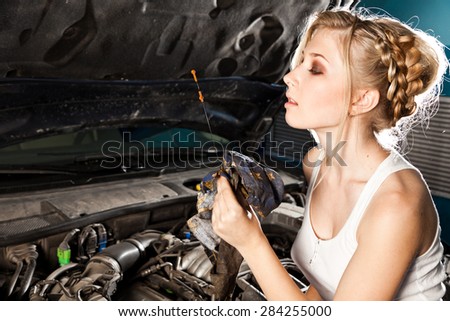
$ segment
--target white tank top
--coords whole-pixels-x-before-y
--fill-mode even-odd
[[[292,258],[309,281],[317,290],[324,300],[332,300],[340,280],[358,245],[356,235],[359,223],[372,197],[383,182],[390,174],[405,169],[418,170],[396,152],[392,152],[378,167],[363,189],[348,219],[337,235],[333,239],[325,240],[317,238],[312,228],[309,210],[312,188],[315,183],[320,167],[319,165],[313,169],[310,186],[307,193],[304,220],[292,247],[291,252]],[[443,283],[446,277],[444,267],[442,263],[443,253],[443,247],[440,241],[440,226],[438,221],[438,225],[433,243],[425,253],[415,259],[410,267],[395,299],[400,300],[440,300],[445,293],[445,287]]]

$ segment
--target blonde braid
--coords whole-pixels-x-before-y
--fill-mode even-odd
[[[413,34],[401,35],[395,33],[381,23],[383,36],[379,37],[375,47],[380,53],[381,61],[387,68],[387,79],[389,83],[386,95],[387,100],[391,102],[390,110],[388,112],[391,121],[390,125],[394,126],[398,120],[404,117],[413,115],[417,108],[415,100],[415,96],[423,91],[423,82],[420,78],[424,70],[423,66],[419,63],[421,59],[421,53],[414,47],[415,43],[415,38]]]

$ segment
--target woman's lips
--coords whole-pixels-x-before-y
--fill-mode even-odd
[[[286,109],[288,107],[298,106],[297,102],[291,98],[289,97],[286,98],[288,99],[287,102],[285,104]]]

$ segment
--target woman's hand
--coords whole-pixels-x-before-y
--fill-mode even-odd
[[[224,240],[236,248],[241,252],[246,248],[251,248],[255,245],[257,245],[261,237],[264,237],[258,218],[253,215],[248,215],[245,209],[239,204],[229,183],[224,177],[219,177],[217,181],[217,193],[215,197],[212,218],[212,225],[215,232]]]
[[[217,182],[217,193],[215,197],[212,218],[212,225],[215,232],[224,240],[236,248],[241,254],[247,262],[268,300],[307,300],[306,296],[302,293],[280,262],[264,234],[261,228],[258,218],[253,214],[248,216],[247,213],[238,202],[230,185],[225,178],[220,177]]]

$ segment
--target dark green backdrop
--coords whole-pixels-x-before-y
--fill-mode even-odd
[[[380,9],[404,22],[411,23],[414,27],[418,28],[438,37],[439,40],[447,47],[450,47],[450,0],[361,0],[358,7],[366,7],[375,12]],[[447,79],[444,83],[444,89],[442,94],[445,96],[450,96],[450,81]],[[447,57],[450,57],[450,50],[446,48]],[[450,78],[449,73],[446,78]]]

